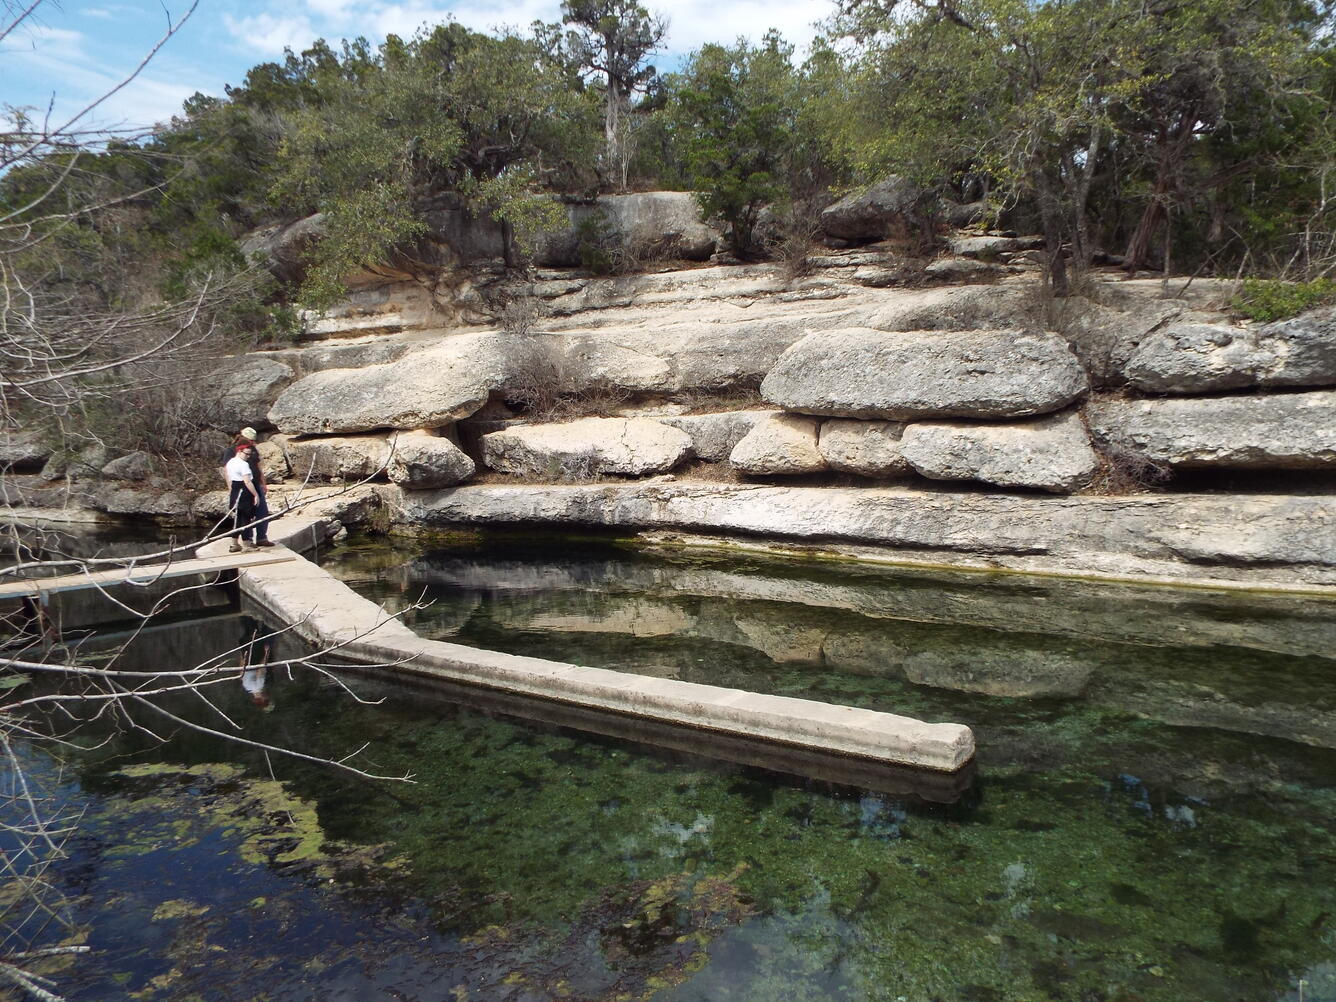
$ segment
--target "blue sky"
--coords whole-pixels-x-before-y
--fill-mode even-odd
[[[285,45],[300,49],[319,37],[335,40],[363,35],[377,43],[391,32],[407,37],[423,24],[451,18],[480,31],[502,26],[525,28],[535,19],[557,21],[560,0],[407,0],[200,0],[197,10],[136,79],[99,106],[93,117],[99,126],[136,128],[168,120],[194,91],[220,95],[225,84],[238,82],[251,65],[279,57]],[[53,101],[57,114],[69,115],[120,82],[163,34],[169,21],[187,12],[189,0],[44,0],[33,16],[0,41],[0,105],[44,108]],[[669,20],[668,50],[656,60],[661,66],[673,64],[681,55],[708,41],[730,41],[741,35],[756,39],[773,26],[801,48],[812,38],[814,22],[832,10],[830,0],[673,0],[657,4],[651,1],[645,5]],[[9,19],[0,16],[0,31]]]

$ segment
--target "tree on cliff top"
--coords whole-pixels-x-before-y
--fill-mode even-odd
[[[1171,200],[1191,199],[1184,162],[1207,149],[1200,139],[1226,133],[1261,115],[1291,116],[1306,90],[1304,70],[1329,23],[1329,14],[1302,0],[1187,0],[1181,3],[1145,3],[1140,0],[931,0],[912,4],[889,0],[846,0],[830,31],[854,44],[848,81],[827,98],[826,133],[852,164],[869,175],[898,170],[934,182],[976,170],[992,175],[1014,196],[1034,200],[1047,242],[1047,274],[1057,294],[1066,294],[1067,274],[1062,247],[1068,243],[1079,269],[1093,250],[1088,209],[1094,187],[1120,171],[1152,179],[1143,226],[1128,248],[1134,259],[1144,258],[1149,234]],[[1250,169],[1239,160],[1231,171]]]
[[[791,191],[789,161],[798,146],[795,128],[801,102],[800,80],[792,65],[793,47],[771,30],[757,47],[741,39],[731,47],[708,45],[693,54],[683,72],[672,80],[670,103],[690,179],[706,215],[727,222],[733,250],[743,257],[755,251],[755,230],[762,209],[787,202]]]
[[[560,42],[566,58],[581,69],[601,75],[605,89],[605,157],[609,168],[616,173],[621,190],[626,190],[629,167],[633,155],[632,138],[631,102],[634,95],[647,89],[656,76],[656,69],[646,61],[660,47],[667,30],[667,23],[633,0],[563,0],[563,24],[572,27]]]
[[[318,74],[313,101],[292,112],[290,130],[283,143],[273,197],[302,213],[325,213],[325,235],[316,248],[314,266],[301,296],[306,305],[327,305],[342,293],[342,279],[352,271],[383,261],[388,250],[404,245],[426,229],[420,214],[431,196],[455,191],[472,204],[489,208],[502,221],[540,227],[557,208],[537,190],[545,154],[568,140],[566,128],[581,112],[565,73],[535,40],[512,35],[491,37],[449,22],[406,42],[392,35],[374,53],[364,40],[345,44],[343,55]]]

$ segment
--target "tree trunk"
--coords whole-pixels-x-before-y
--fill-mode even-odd
[[[1063,223],[1060,205],[1054,193],[1049,178],[1041,174],[1037,186],[1038,202],[1045,242],[1045,277],[1054,296],[1063,299],[1069,294],[1069,284],[1065,259],[1063,253]]]
[[[1157,180],[1155,192],[1151,200],[1144,210],[1135,229],[1124,254],[1124,266],[1131,275],[1145,267],[1148,261],[1153,239],[1164,210],[1163,200],[1165,188],[1161,180]]]

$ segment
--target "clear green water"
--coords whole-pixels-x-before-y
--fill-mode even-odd
[[[524,653],[850,703],[971,724],[980,743],[978,780],[955,805],[938,805],[807,782],[461,710],[419,693],[354,684],[385,701],[362,707],[314,679],[271,680],[272,711],[261,712],[230,686],[221,703],[249,736],[339,756],[369,741],[366,764],[386,773],[414,772],[414,784],[366,783],[282,760],[271,765],[293,800],[278,806],[263,756],[191,736],[157,748],[128,732],[79,760],[65,795],[89,810],[77,850],[61,872],[95,952],[63,977],[72,998],[850,1000],[1298,1000],[1336,999],[1336,661],[1331,660],[1336,605],[1266,596],[1226,596],[722,557],[644,554],[595,540],[499,538],[410,551],[381,542],[342,548],[326,562],[358,589],[393,605],[426,591],[437,603],[413,615],[421,632]],[[140,658],[186,658],[236,642],[240,621],[221,616],[159,638]],[[126,778],[118,769],[168,759],[177,771]],[[222,761],[247,769],[244,775],[178,771]]]

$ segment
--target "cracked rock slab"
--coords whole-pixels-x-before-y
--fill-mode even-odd
[[[1090,405],[1088,416],[1095,439],[1130,450],[1148,460],[1176,468],[1315,469],[1336,467],[1336,391],[1182,399],[1110,400]]]
[[[822,471],[827,467],[818,445],[819,422],[812,418],[800,415],[782,414],[768,417],[758,422],[730,453],[729,462],[741,472],[756,475],[808,474]]]
[[[476,469],[475,462],[447,438],[422,430],[399,435],[393,440],[387,471],[390,481],[408,489],[431,489],[447,487],[461,482],[472,476]]]
[[[791,411],[830,416],[907,420],[925,418],[1004,418],[1040,414],[1061,409],[1085,393],[1088,379],[1067,342],[1056,334],[1006,330],[889,332],[862,328],[847,328],[811,333],[784,352],[761,386],[763,399]]]
[[[907,475],[913,471],[901,448],[901,440],[905,427],[904,423],[878,420],[836,419],[822,422],[818,448],[830,469],[876,478],[889,478]]]
[[[327,369],[302,378],[283,391],[269,412],[269,420],[286,434],[309,435],[441,427],[472,414],[522,368],[535,347],[523,339],[502,334],[484,333],[454,336],[431,348],[417,351],[392,362],[353,369]]]
[[[581,479],[602,474],[643,475],[666,472],[691,455],[691,437],[685,432],[647,418],[586,418],[569,423],[519,426],[485,434],[481,438],[484,466],[500,472],[556,479]]]
[[[1173,324],[1146,336],[1127,360],[1126,375],[1130,384],[1144,391],[1161,393],[1201,393],[1255,386],[1326,386],[1336,384],[1336,310],[1321,310],[1294,319],[1257,328],[1242,328],[1211,324],[1187,323]]]
[[[1100,465],[1081,419],[1074,411],[1022,423],[988,424],[957,422],[921,422],[906,426],[900,447],[906,460],[920,474],[936,480],[974,480],[999,486],[1036,488],[1057,493],[1068,493],[1087,485]]]

